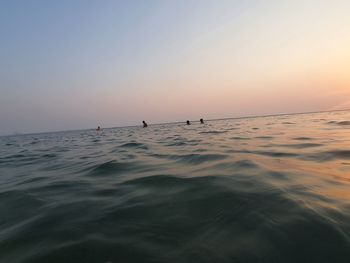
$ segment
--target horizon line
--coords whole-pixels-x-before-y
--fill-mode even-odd
[[[325,110],[315,111],[303,112],[281,113],[262,115],[250,115],[235,117],[213,118],[215,119],[205,119],[203,120],[207,121],[232,120],[237,119],[262,118],[268,117],[283,116],[293,115],[312,114],[318,113],[333,112],[350,111],[350,107],[349,109],[331,110]],[[38,132],[20,133],[16,133],[10,134],[0,135],[0,137],[23,136],[28,135],[35,135],[53,133],[69,132],[80,131],[86,131],[96,129],[94,128],[86,128],[82,129],[64,130],[54,131]],[[171,124],[185,123],[185,121],[172,121],[174,122],[169,122],[155,123],[149,124],[149,126],[153,126]],[[103,127],[100,129],[109,129],[122,128],[137,127],[141,127],[141,125],[129,125],[125,126],[116,126],[103,128]],[[199,120],[189,120],[192,122],[199,122]]]

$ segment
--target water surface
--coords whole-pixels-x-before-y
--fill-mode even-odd
[[[156,125],[144,129],[138,127],[105,129],[101,133],[93,130],[4,137],[0,139],[0,262],[21,263],[30,262],[75,262],[250,262],[350,262],[350,112],[330,112],[324,113],[210,121],[204,124],[194,123],[189,126],[178,124]]]

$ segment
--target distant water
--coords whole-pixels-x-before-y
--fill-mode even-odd
[[[325,113],[210,121],[204,124],[194,123],[190,126],[175,124],[150,126],[146,129],[136,127],[109,129],[98,132],[93,130],[7,137],[0,138],[0,263],[72,263],[185,262],[319,262],[350,262],[350,112],[330,112]]]

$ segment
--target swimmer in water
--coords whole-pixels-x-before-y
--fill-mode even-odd
[[[148,126],[148,125],[143,119],[143,128],[149,127]]]
[[[200,122],[202,124],[204,124],[204,121],[201,117]]]
[[[96,131],[100,131],[101,129],[99,125],[96,130]]]
[[[190,125],[190,121],[188,119],[186,123],[188,125]]]

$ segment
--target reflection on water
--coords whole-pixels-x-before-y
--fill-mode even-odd
[[[146,129],[137,127],[129,128],[106,129],[101,132],[91,131],[81,131],[6,137],[0,138],[0,262],[244,262],[350,262],[350,112],[323,113],[212,121],[201,124],[193,122],[190,126],[175,124],[150,126]]]

